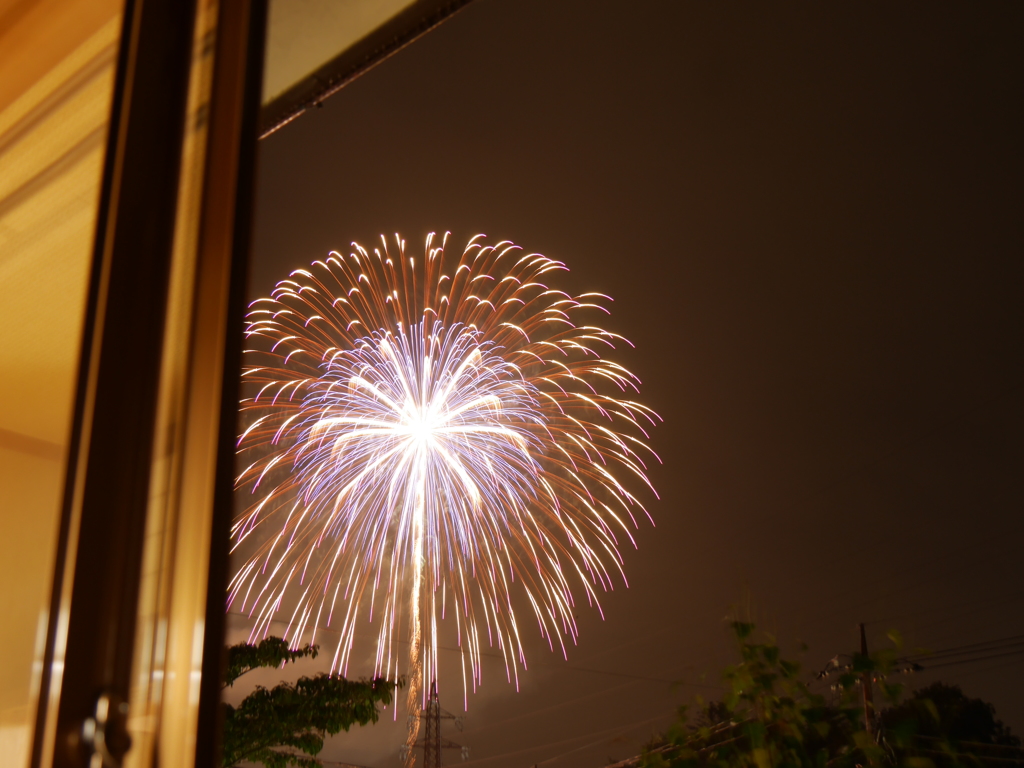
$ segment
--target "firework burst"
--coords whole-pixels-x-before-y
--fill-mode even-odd
[[[395,646],[411,639],[414,693],[437,674],[440,622],[447,617],[461,651],[463,681],[479,683],[483,642],[500,648],[511,680],[526,663],[521,640],[524,608],[552,647],[576,640],[575,595],[583,594],[592,606],[622,573],[620,547],[646,510],[628,487],[649,485],[645,465],[647,429],[659,419],[652,411],[631,399],[639,382],[627,369],[603,357],[626,339],[583,321],[604,310],[608,297],[596,293],[573,297],[546,284],[565,265],[507,242],[488,245],[477,235],[456,261],[445,256],[445,243],[430,235],[423,259],[413,259],[398,238],[371,251],[356,245],[347,257],[335,252],[278,284],[270,297],[253,302],[247,320],[247,360],[239,487],[251,500],[234,522],[233,539],[243,561],[230,584],[229,601],[254,619],[253,637],[263,635],[281,611],[287,619],[286,637],[297,643],[329,625],[341,634],[331,668],[345,671],[359,622],[377,633],[376,674],[397,676],[402,659]]]

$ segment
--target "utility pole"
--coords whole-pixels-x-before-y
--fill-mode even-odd
[[[441,737],[441,721],[445,719],[453,720],[457,729],[461,731],[463,726],[463,718],[455,716],[440,707],[436,686],[436,680],[431,685],[430,695],[425,709],[421,710],[417,715],[409,715],[425,721],[424,735],[422,739],[413,744],[402,745],[401,756],[403,760],[407,757],[411,748],[422,747],[423,751],[423,768],[442,768],[441,754],[443,749],[460,749],[463,761],[469,758],[469,748]]]
[[[873,671],[868,664],[868,668],[862,674],[863,703],[866,733],[873,739],[875,738],[875,711],[873,699],[872,676]],[[865,627],[864,623],[859,623],[860,633],[861,654],[867,663],[870,659],[867,645]]]

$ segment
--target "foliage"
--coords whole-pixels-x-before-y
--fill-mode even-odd
[[[967,697],[959,687],[937,682],[915,692],[907,701],[882,713],[882,723],[887,733],[911,733],[915,735],[914,744],[907,747],[905,756],[925,759],[943,768],[959,765],[976,765],[979,758],[994,758],[1001,763],[1010,760],[1024,761],[1024,752],[1020,751],[1021,742],[1004,723],[996,718],[994,707],[988,702]]]
[[[828,702],[823,696],[813,693],[801,678],[799,663],[784,658],[775,642],[768,636],[759,641],[754,624],[733,620],[729,624],[737,642],[741,661],[725,670],[723,677],[728,691],[722,702],[699,703],[698,716],[690,721],[686,707],[681,708],[679,720],[666,735],[662,746],[649,746],[639,760],[639,768],[815,768],[852,766],[882,760],[885,751],[865,731],[856,682],[865,674],[878,678],[882,699],[892,700],[900,694],[899,686],[888,686],[882,678],[894,659],[893,652],[857,657],[840,675],[837,701]]]
[[[291,649],[287,641],[277,637],[267,637],[257,645],[241,644],[228,647],[228,662],[225,677],[225,686],[231,686],[238,677],[256,668],[273,668],[280,667],[288,661],[295,661],[303,657],[316,658],[318,654],[318,647],[307,645],[300,649]]]
[[[849,664],[839,665],[837,656],[820,676],[833,679],[831,701],[811,691],[801,677],[798,663],[785,659],[770,636],[759,640],[754,624],[731,620],[730,627],[738,644],[740,663],[726,668],[722,676],[728,691],[722,701],[706,703],[698,699],[696,716],[691,718],[686,707],[681,707],[678,722],[662,737],[648,744],[638,761],[638,768],[856,768],[867,765],[899,765],[908,768],[973,768],[995,764],[1024,764],[1021,742],[996,716],[992,704],[967,697],[958,686],[935,683],[914,693],[905,703],[899,703],[902,686],[890,683],[887,676],[897,667],[900,637],[890,632],[894,647],[870,655],[854,654]],[[864,724],[861,681],[871,679],[879,714],[873,721],[875,735],[869,734]]]
[[[958,686],[937,682],[915,692],[906,702],[883,713],[883,720],[889,729],[909,720],[916,724],[917,731],[921,736],[944,737],[954,742],[970,741],[996,745],[1019,747],[1021,742],[1004,723],[996,718],[993,705],[980,699],[973,699],[966,696]]]
[[[305,768],[317,768],[320,764],[316,757],[324,746],[324,736],[349,730],[353,724],[365,725],[379,720],[378,704],[386,706],[392,702],[397,683],[381,679],[369,681],[350,681],[337,675],[319,674],[312,677],[302,677],[293,683],[283,682],[270,689],[258,685],[236,708],[224,703],[223,765],[229,767],[244,762],[262,763],[267,768],[284,768],[289,765]],[[318,648],[314,645],[292,651],[281,638],[267,638],[257,646],[242,644],[228,648],[228,669],[225,679],[225,687],[232,685],[241,675],[258,668],[273,668],[304,657],[316,658]]]

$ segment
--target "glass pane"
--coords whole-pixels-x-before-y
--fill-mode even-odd
[[[305,0],[298,2],[291,0],[272,0],[269,4],[269,19],[263,92],[263,101],[268,102],[281,94],[299,80],[312,72],[410,5],[412,0],[351,0],[345,3],[338,3],[333,0]]]
[[[22,4],[0,23],[0,133],[0,480],[4,534],[0,538],[0,607],[0,644],[6,660],[0,669],[0,751],[7,766],[27,764],[52,577],[83,318],[120,27],[121,2]]]

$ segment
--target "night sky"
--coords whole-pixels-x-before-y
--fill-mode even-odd
[[[564,261],[573,271],[558,285],[570,291],[604,291],[616,299],[605,326],[630,338],[637,348],[614,356],[643,379],[641,398],[664,418],[652,441],[664,463],[650,472],[661,500],[647,499],[656,527],[642,523],[625,561],[630,588],[619,587],[603,601],[606,620],[580,606],[581,639],[566,661],[533,640],[520,693],[505,682],[501,658],[489,656],[480,693],[470,698],[465,731],[444,734],[473,749],[467,766],[593,768],[630,756],[696,694],[716,698],[721,667],[734,659],[722,618],[741,604],[790,651],[806,641],[808,671],[857,646],[859,621],[876,649],[896,627],[910,646],[939,649],[1024,634],[1024,318],[1022,312],[1024,218],[1024,4],[770,4],[480,0],[261,144],[252,296],[264,295],[291,270],[379,234],[400,232],[415,254],[428,231],[452,230],[456,247],[478,231]],[[989,701],[1018,735],[1024,729],[1023,654],[918,674],[912,686],[941,679]],[[397,768],[405,711],[399,720],[332,739],[326,759]],[[457,675],[441,683],[442,706],[461,714],[461,684]]]

